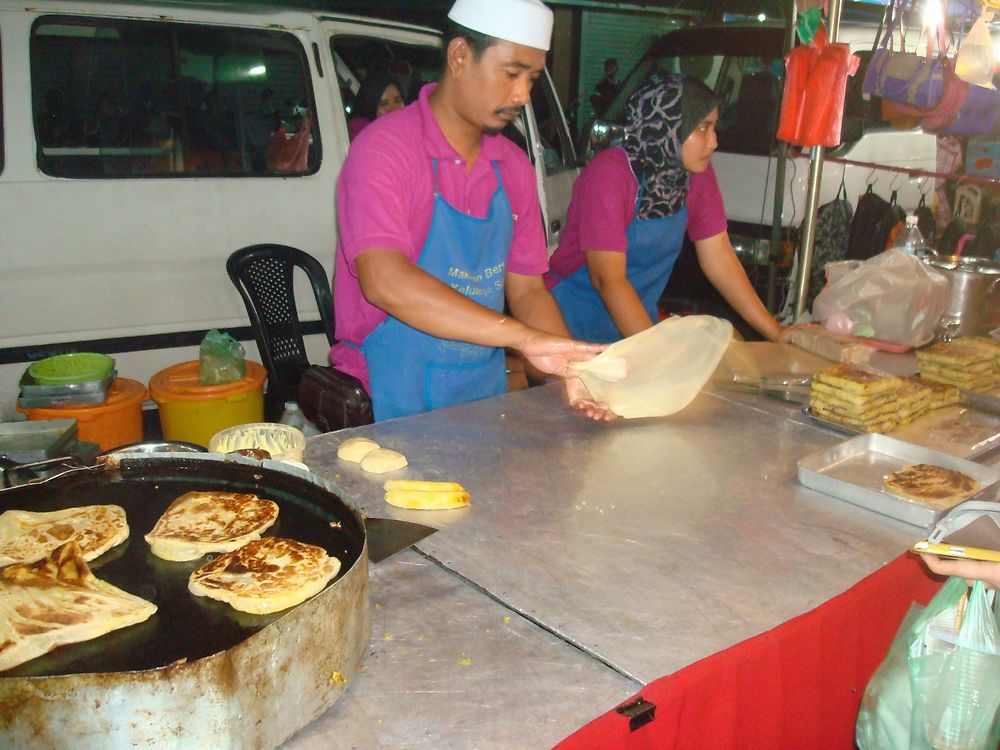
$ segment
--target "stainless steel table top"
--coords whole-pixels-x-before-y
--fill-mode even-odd
[[[326,713],[286,742],[281,750],[371,750],[379,748],[508,750],[512,748],[547,748],[638,691],[641,687],[513,612],[423,556],[407,550],[371,567],[372,641],[354,683]]]
[[[919,536],[919,530],[800,486],[795,478],[797,458],[844,439],[822,429],[706,393],[680,413],[669,418],[593,423],[564,408],[556,385],[313,439],[305,457],[312,469],[328,477],[370,515],[388,515],[441,527],[417,548],[499,600],[627,676],[644,683],[772,627],[831,598],[903,551]],[[459,481],[472,493],[472,507],[453,511],[404,511],[384,504],[382,484],[387,475],[372,475],[334,457],[337,445],[351,435],[364,435],[407,455],[411,465],[390,476]]]

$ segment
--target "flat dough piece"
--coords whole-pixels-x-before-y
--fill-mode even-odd
[[[188,587],[191,594],[212,598],[227,603],[237,610],[254,614],[265,614],[280,611],[296,605],[320,592],[339,571],[342,564],[338,558],[329,556],[322,547],[273,536],[251,542],[238,549],[220,556],[191,573]]]
[[[379,448],[365,455],[361,462],[361,469],[367,472],[379,474],[398,470],[404,468],[408,463],[406,457],[402,454],[394,450],[383,448]]]
[[[168,561],[183,561],[194,560],[210,552],[226,552],[234,550],[250,541],[260,539],[262,532],[274,524],[279,512],[277,504],[249,493],[206,491],[193,491],[180,496],[167,508],[154,527],[145,537],[154,555]]]
[[[979,490],[980,482],[964,473],[929,464],[911,464],[885,477],[884,486],[888,492],[904,498],[918,501],[936,508],[948,508],[958,503]]]
[[[129,532],[125,510],[117,505],[90,505],[49,512],[36,512],[20,510],[10,510],[0,514],[0,565],[31,562],[47,557],[53,550],[69,541],[75,541],[79,546],[83,559],[89,562],[127,539]]]
[[[358,463],[369,453],[380,448],[379,444],[367,438],[361,437],[352,437],[340,445],[337,452],[337,457],[342,460]]]
[[[76,542],[71,541],[58,547],[47,557],[31,563],[20,563],[0,568],[0,671],[7,670],[51,651],[59,646],[91,640],[121,628],[145,621],[157,611],[156,605],[124,591],[95,577],[89,569]]]

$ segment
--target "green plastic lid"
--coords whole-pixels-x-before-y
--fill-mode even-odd
[[[28,373],[39,385],[56,385],[104,380],[109,377],[115,366],[115,360],[106,354],[83,352],[63,354],[50,357],[35,363],[29,367]]]

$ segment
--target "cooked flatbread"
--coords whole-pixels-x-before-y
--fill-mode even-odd
[[[234,551],[224,554],[194,571],[189,578],[189,589],[192,594],[212,598],[227,603],[237,610],[254,614],[265,614],[280,611],[299,604],[319,592],[339,571],[341,564],[338,558],[329,556],[321,547],[279,537],[266,537],[247,544]]]
[[[193,491],[180,496],[172,503],[145,537],[154,555],[169,561],[189,561],[212,552],[230,552],[253,540],[260,539],[262,532],[274,524],[279,510],[276,503],[248,493],[205,491]]]
[[[814,409],[821,409],[860,421],[872,421],[894,417],[897,413],[897,409],[894,403],[887,403],[870,407],[866,406],[845,405],[845,403],[828,397],[822,397],[813,393],[810,398],[810,406]]]
[[[953,342],[938,342],[923,349],[917,350],[916,355],[922,370],[924,363],[937,363],[941,365],[964,367],[970,367],[986,363],[991,366],[994,356],[978,348]]]
[[[937,508],[948,508],[960,502],[976,492],[980,487],[979,481],[963,473],[929,464],[915,464],[905,466],[901,469],[887,476],[884,481],[884,488],[889,492],[907,499],[915,500]]]
[[[77,543],[72,541],[55,548],[48,557],[29,563],[19,563],[0,568],[0,671],[12,668],[63,645],[91,640],[118,629],[145,621],[158,610],[155,605],[96,578],[90,571]]]
[[[818,404],[814,405],[810,404],[810,408],[815,415],[821,418],[859,431],[875,433],[883,433],[894,429],[898,424],[895,418],[891,416],[885,417],[877,417],[872,420],[858,420],[829,410]]]
[[[909,382],[926,390],[930,398],[928,405],[930,409],[936,409],[960,402],[960,395],[958,387],[951,384],[943,383],[917,376],[908,376],[903,378],[904,383]]]
[[[813,380],[821,382],[849,392],[873,395],[879,393],[895,391],[901,384],[900,378],[886,374],[865,365],[846,363],[840,363],[823,370],[813,376]]]
[[[852,392],[817,380],[813,380],[810,389],[812,394],[817,394],[849,404],[861,406],[866,406],[890,403],[894,398],[894,392],[885,392],[873,394]]]
[[[0,565],[37,561],[47,556],[57,547],[69,541],[74,541],[79,545],[83,559],[90,561],[127,539],[129,534],[125,510],[118,505],[90,505],[49,512],[38,512],[19,510],[10,510],[0,514]]]
[[[969,376],[951,371],[926,368],[921,370],[921,377],[955,386],[961,389],[977,391],[988,391],[1000,382],[1000,377],[992,373],[988,373],[984,375],[975,375]]]
[[[997,365],[1000,365],[1000,341],[987,336],[962,336],[953,340],[953,343],[974,348],[986,353],[993,357]]]

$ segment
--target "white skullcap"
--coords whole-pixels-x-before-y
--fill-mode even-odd
[[[538,0],[456,0],[447,16],[452,21],[471,30],[500,39],[527,46],[547,52],[550,48],[553,19],[553,12]]]

